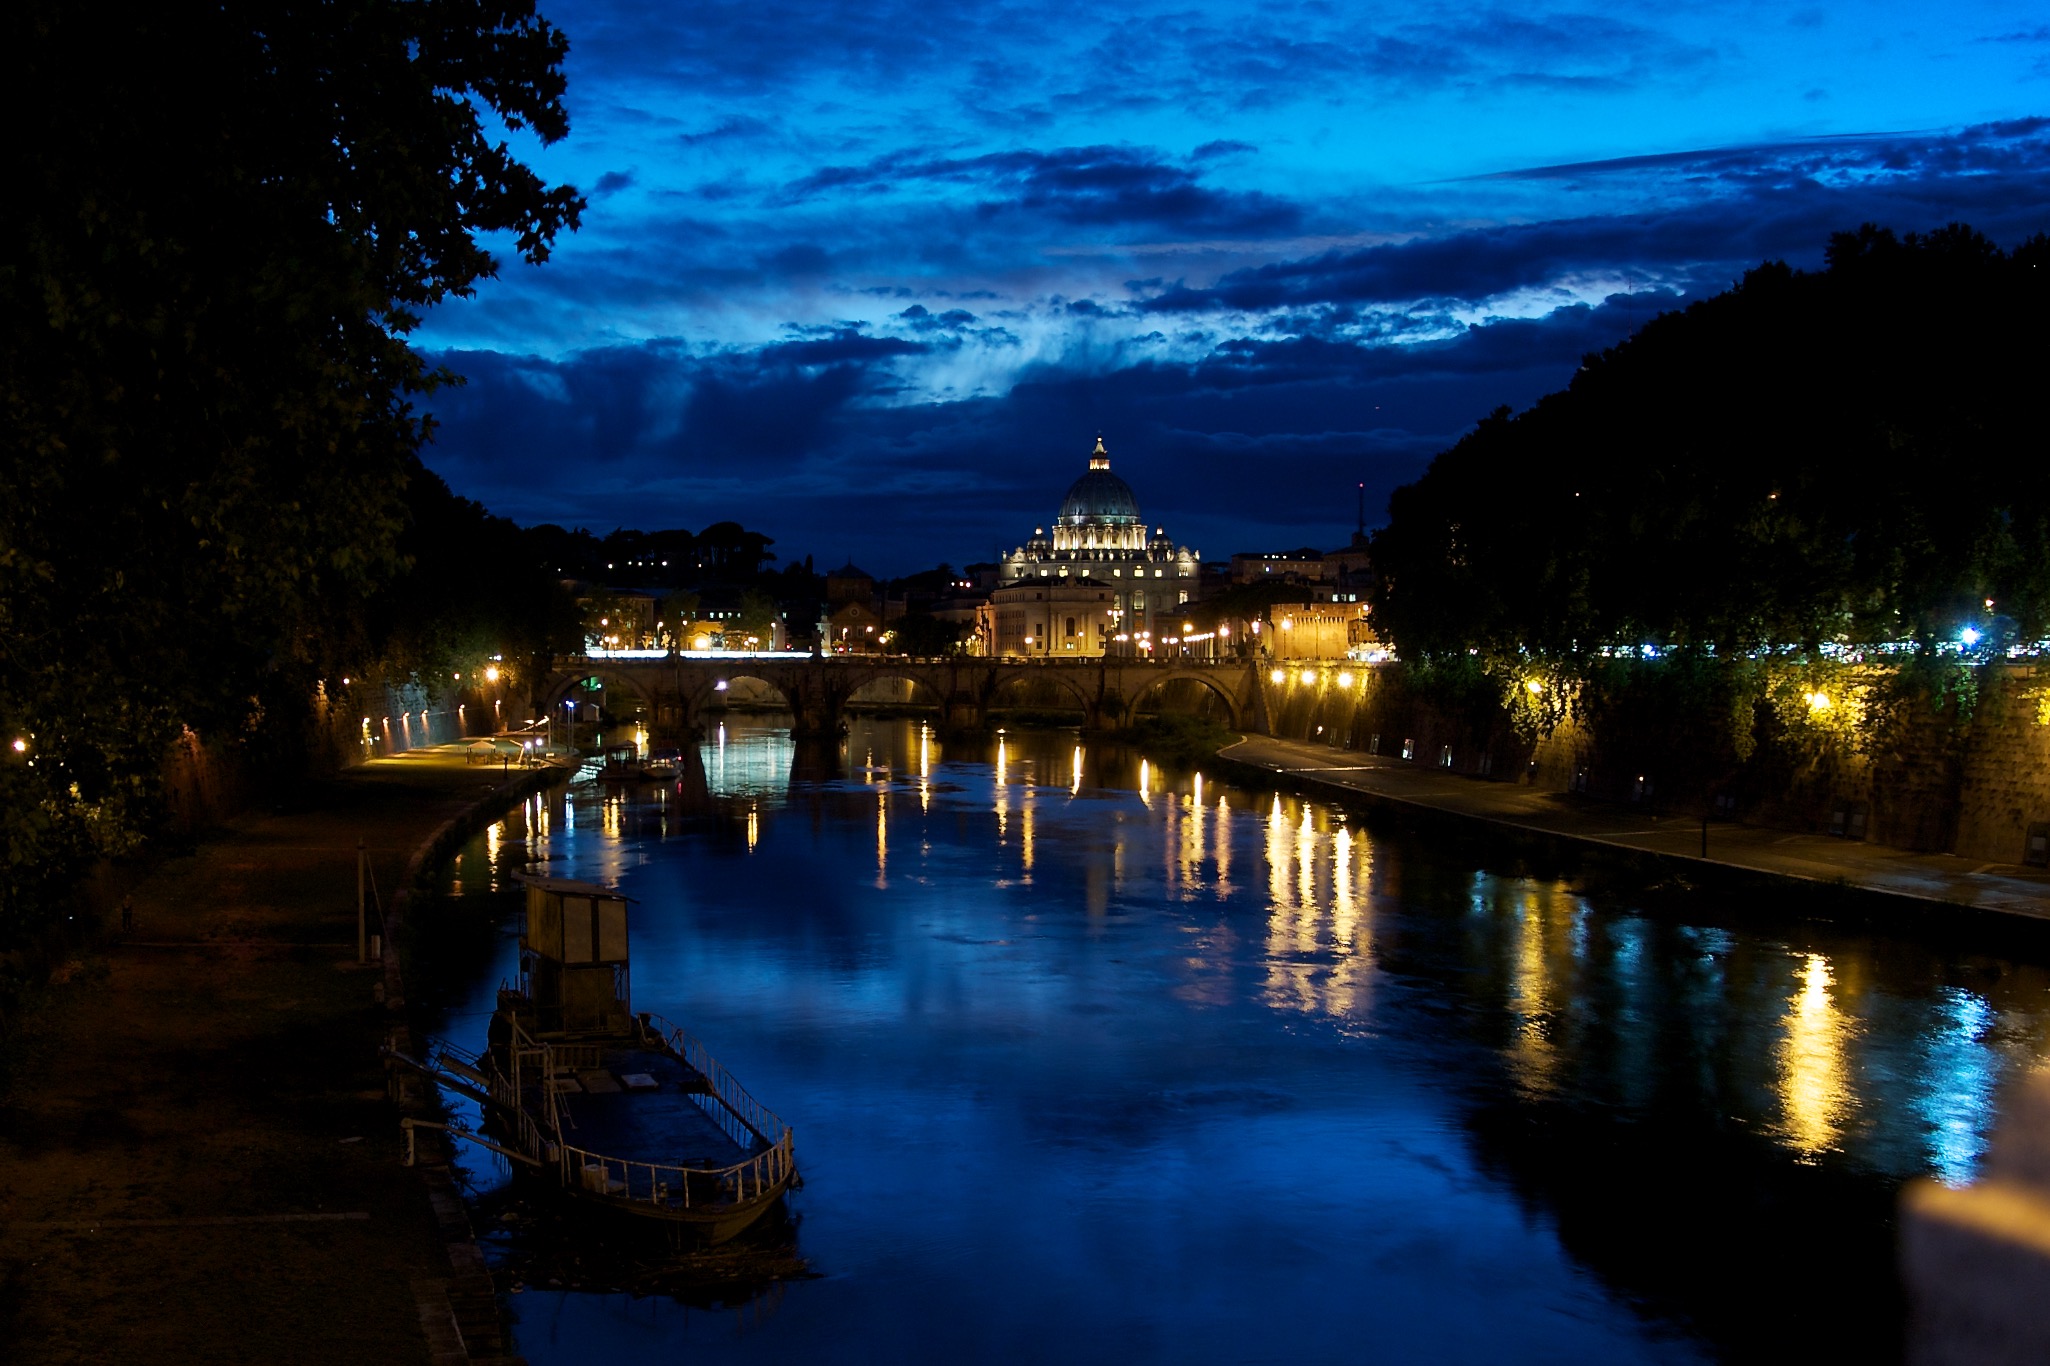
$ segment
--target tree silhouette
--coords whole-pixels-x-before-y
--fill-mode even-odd
[[[1909,639],[1932,645],[1975,623],[2036,639],[2050,631],[2050,470],[2038,400],[2050,343],[2035,321],[2050,298],[2050,241],[2039,235],[2009,254],[1964,226],[1904,237],[1871,226],[1832,238],[1823,271],[1760,265],[1730,291],[1656,319],[1623,344],[1587,358],[1570,385],[1521,414],[1496,411],[1391,500],[1389,525],[1374,537],[1376,621],[1408,658],[1478,651],[1503,660],[1569,661],[1621,646],[1737,655],[1762,649]]]
[[[412,399],[440,381],[404,341],[422,309],[468,290],[496,267],[480,238],[503,233],[534,263],[582,207],[571,187],[548,187],[508,150],[506,131],[563,137],[564,37],[520,0],[482,7],[459,0],[221,3],[198,7],[23,0],[10,23],[12,201],[0,230],[0,387],[8,408],[0,455],[0,742],[24,741],[0,766],[0,820],[9,872],[0,885],[0,937],[50,908],[81,861],[120,849],[149,819],[161,755],[181,724],[218,735],[243,731],[270,700],[307,693],[361,645],[359,600],[405,569],[400,541],[426,426]]]

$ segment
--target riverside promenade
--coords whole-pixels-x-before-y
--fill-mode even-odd
[[[1832,837],[1714,821],[1706,826],[1707,854],[1703,855],[1703,826],[1699,816],[1661,815],[1510,782],[1485,781],[1444,773],[1426,766],[1307,743],[1252,736],[1219,751],[1224,759],[1283,774],[1300,782],[1578,842],[1786,878],[1845,885],[1875,893],[2050,921],[2050,873],[2022,866],[1982,864],[1947,854],[1919,854]]]
[[[367,764],[296,792],[286,811],[244,814],[185,856],[164,859],[133,890],[134,925],[68,966],[27,1024],[0,1098],[0,1358],[16,1366],[180,1362],[460,1363],[502,1352],[495,1310],[474,1309],[470,1341],[458,1330],[464,1285],[491,1302],[453,1196],[400,1164],[399,1129],[379,1051],[389,1025],[382,970],[356,965],[355,848],[363,840],[388,908],[424,845],[449,822],[492,815],[545,776],[471,764],[447,751],[420,751]]]

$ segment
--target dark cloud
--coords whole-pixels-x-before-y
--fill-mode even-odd
[[[1147,149],[1094,146],[1040,151],[1011,151],[964,158],[936,158],[914,151],[894,152],[862,164],[824,167],[785,188],[781,202],[794,205],[826,194],[883,193],[921,185],[955,186],[980,199],[985,213],[1012,206],[1068,223],[1137,228],[1171,227],[1180,231],[1259,233],[1294,232],[1302,222],[1302,210],[1285,200],[1260,192],[1222,190],[1204,185],[1196,174]]]
[[[604,198],[630,187],[635,181],[635,173],[631,170],[623,171],[608,171],[600,175],[593,185],[591,194],[595,198]]]
[[[1155,312],[1263,311],[1349,305],[1405,306],[1431,300],[1469,304],[1587,274],[1632,275],[1660,285],[1720,287],[1738,270],[1769,258],[1815,263],[1830,233],[1870,220],[1909,228],[1965,218],[2002,241],[2044,230],[2050,211],[2050,120],[2030,119],[1937,136],[1873,135],[1534,168],[1514,175],[1541,178],[1590,178],[1668,170],[1689,182],[1696,199],[1661,212],[1598,216],[1468,230],[1242,269],[1204,287],[1173,283],[1153,292],[1144,305]]]
[[[750,350],[703,355],[670,341],[592,350],[555,362],[478,352],[440,357],[471,380],[435,403],[444,425],[430,462],[460,489],[519,519],[692,526],[736,515],[798,553],[848,554],[888,571],[984,557],[1045,522],[1100,429],[1112,443],[1116,468],[1133,482],[1148,516],[1214,556],[1266,542],[1339,541],[1350,525],[1351,489],[1364,479],[1376,520],[1389,492],[1497,403],[1526,404],[1569,377],[1581,354],[1616,341],[1675,298],[1660,295],[1564,309],[1545,319],[1491,324],[1439,342],[1397,347],[1309,338],[1229,339],[1194,364],[1147,360],[1111,367],[1051,363],[1030,367],[1004,394],[945,402],[899,402],[896,362],[925,353],[921,343],[846,327],[802,329],[793,339]],[[908,308],[899,318],[913,327],[950,316]],[[906,539],[903,526],[931,529]]]
[[[751,116],[727,116],[705,130],[679,134],[677,139],[687,147],[696,147],[762,136],[773,132],[772,125],[762,119]]]

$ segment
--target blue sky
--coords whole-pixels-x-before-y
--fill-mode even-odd
[[[518,265],[429,316],[415,340],[469,380],[429,402],[441,426],[427,459],[458,491],[524,523],[695,528],[730,517],[776,537],[778,554],[895,573],[992,557],[1046,523],[1100,432],[1149,519],[1206,555],[1344,541],[1363,482],[1372,524],[1390,492],[1496,405],[1522,406],[1568,381],[1580,357],[1768,258],[1815,266],[1829,233],[1873,220],[1906,232],[1965,220],[2007,246],[2050,228],[2050,24],[2039,4],[1883,4],[1805,8],[1708,0],[1582,8],[1437,4],[847,4],[709,0],[690,6],[542,2],[569,39],[571,137],[530,159],[589,195],[583,227],[540,269]]]

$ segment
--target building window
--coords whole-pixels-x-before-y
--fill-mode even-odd
[[[1157,568],[1154,571],[1154,577],[1158,578],[1164,576],[1164,570]]]
[[[1189,599],[1188,591],[1184,589],[1179,591],[1178,604],[1186,604]]]
[[[1065,623],[1065,636],[1072,637],[1076,635],[1076,619],[1071,616],[1066,618]]]

